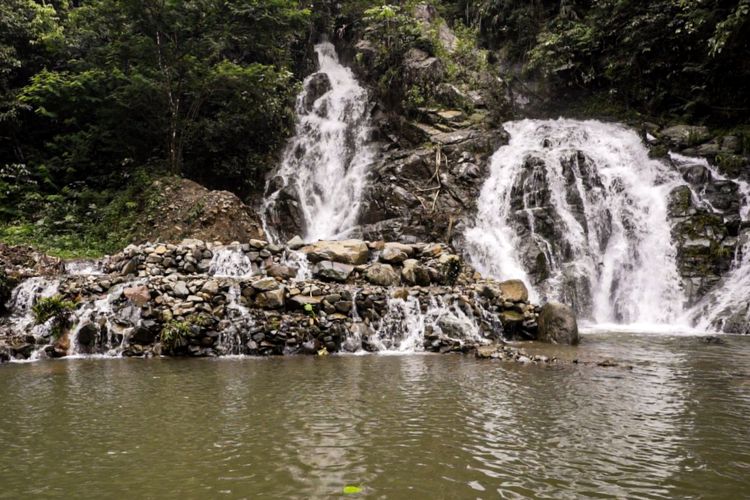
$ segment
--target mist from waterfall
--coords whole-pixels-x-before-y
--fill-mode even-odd
[[[682,318],[684,298],[676,263],[676,250],[670,236],[670,226],[667,218],[668,196],[673,188],[684,183],[679,174],[664,162],[649,158],[648,151],[636,133],[621,125],[592,121],[558,120],[524,120],[504,124],[511,141],[492,156],[490,174],[481,191],[476,220],[465,232],[469,260],[483,273],[502,279],[520,278],[531,284],[534,299],[557,300],[573,304],[581,315],[598,323],[678,323]]]
[[[296,107],[298,122],[295,135],[287,146],[282,163],[273,181],[282,184],[273,186],[274,191],[267,195],[264,208],[265,228],[273,239],[276,228],[269,227],[268,214],[273,212],[283,189],[292,192],[303,223],[305,241],[345,238],[355,228],[369,166],[374,160],[375,150],[370,140],[369,103],[367,92],[356,80],[351,70],[340,63],[334,47],[331,43],[325,42],[314,46],[318,57],[319,71],[305,79],[303,92],[298,96]]]

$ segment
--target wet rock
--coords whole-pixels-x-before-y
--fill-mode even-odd
[[[295,235],[295,236],[288,241],[287,241],[286,245],[289,249],[293,250],[297,250],[305,246],[305,243],[299,235]]]
[[[571,308],[563,304],[553,302],[549,302],[543,306],[539,314],[538,325],[538,340],[545,342],[559,344],[577,345],[579,341],[579,335],[577,322],[575,314]]]
[[[123,266],[121,271],[121,275],[126,276],[132,274],[137,274],[139,262],[137,258],[132,258],[126,262]]]
[[[8,347],[4,346],[0,346],[0,363],[10,362],[11,358],[10,350]]]
[[[397,286],[400,282],[400,277],[390,264],[375,263],[368,267],[365,273],[365,277],[369,283],[381,286]]]
[[[201,289],[202,292],[211,295],[216,295],[219,291],[219,282],[215,280],[207,280],[203,285]]]
[[[324,280],[329,280],[341,282],[346,282],[350,275],[352,274],[354,267],[350,265],[337,262],[327,261],[319,261],[313,268],[313,274],[314,276]]]
[[[303,105],[306,111],[311,112],[315,101],[331,90],[331,83],[327,74],[323,73],[315,73],[309,77],[306,83],[306,88],[307,92],[305,92]]]
[[[82,346],[87,347],[93,346],[98,338],[99,334],[99,328],[95,323],[89,322],[80,327],[77,336],[77,340],[78,344]]]

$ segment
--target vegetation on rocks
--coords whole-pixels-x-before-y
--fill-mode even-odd
[[[70,314],[76,307],[74,302],[65,299],[60,295],[40,298],[32,307],[32,311],[35,323],[38,325],[46,323],[51,320],[51,333],[54,339],[59,337],[69,325],[70,321]]]

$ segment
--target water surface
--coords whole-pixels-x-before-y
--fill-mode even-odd
[[[581,348],[556,350],[558,356],[585,361],[610,357],[632,367],[604,368],[590,365],[528,366],[447,355],[297,357],[272,359],[173,360],[79,359],[0,366],[0,498],[39,497],[94,498],[318,498],[340,495],[345,485],[360,485],[371,498],[740,498],[750,490],[750,337],[724,337],[725,345],[705,345],[696,337],[597,334],[585,336]]]

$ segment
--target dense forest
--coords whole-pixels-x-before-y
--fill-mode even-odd
[[[364,37],[374,45],[374,57],[366,63],[372,77],[366,82],[387,112],[407,114],[430,99],[429,86],[416,88],[399,81],[398,62],[411,46],[440,56],[440,45],[410,15],[417,1],[383,4],[365,1],[227,0],[5,0],[0,7],[0,241],[37,243],[60,254],[85,248],[93,253],[111,251],[126,242],[136,214],[147,207],[150,181],[164,175],[184,176],[215,189],[228,189],[246,199],[262,190],[267,173],[277,164],[279,153],[294,127],[294,100],[303,78],[312,71],[311,45],[326,35],[345,50]],[[483,72],[542,82],[547,94],[557,102],[586,102],[590,109],[614,109],[655,120],[682,120],[722,129],[743,128],[750,114],[750,59],[750,0],[659,0],[648,2],[629,0],[446,0],[432,2],[460,39],[455,65],[445,78],[460,79]]]

